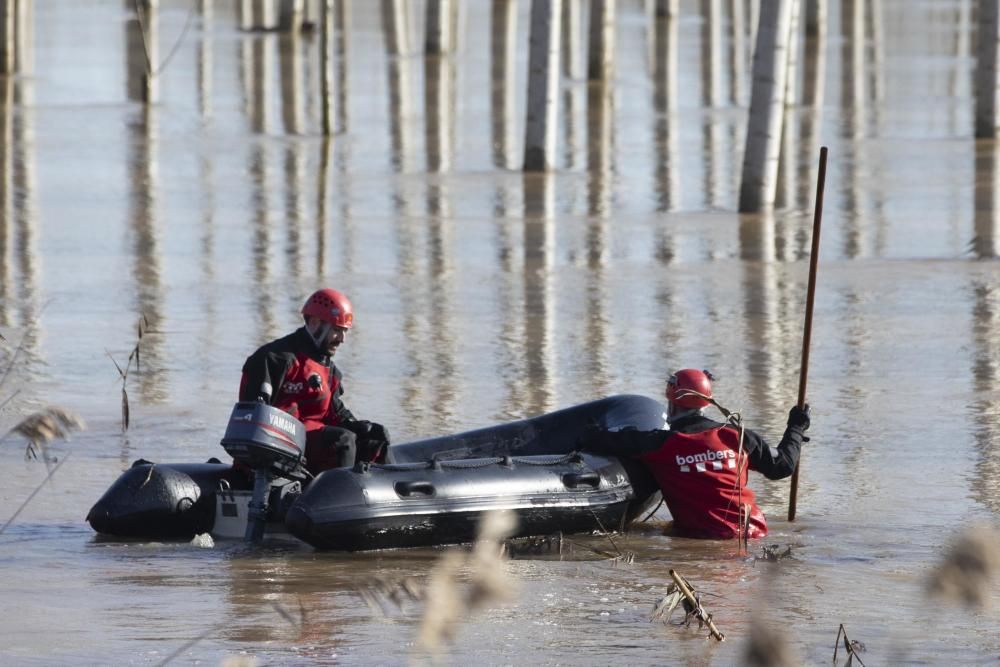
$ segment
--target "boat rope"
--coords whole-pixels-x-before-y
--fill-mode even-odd
[[[737,537],[740,545],[744,550],[748,550],[748,545],[750,522],[750,513],[749,504],[743,502],[744,494],[744,476],[749,466],[748,456],[744,444],[745,427],[740,413],[726,408],[720,404],[711,396],[692,390],[687,391],[688,395],[695,396],[704,400],[717,408],[725,418],[725,424],[732,427],[738,432],[737,465],[737,473],[734,488],[738,505],[737,509],[739,517]],[[732,499],[727,507],[727,511],[732,511]]]
[[[536,460],[544,457],[539,456],[533,457],[512,457],[511,462],[531,466],[541,466],[558,465],[566,463],[582,462],[582,458],[578,452],[572,452],[564,455],[554,455],[550,458],[546,457],[546,460]]]
[[[650,513],[646,515],[646,517],[640,520],[640,523],[644,523],[648,521],[659,509],[663,505],[664,501],[662,494],[660,500],[654,508]]]
[[[505,462],[503,457],[493,457],[485,459],[458,459],[446,461],[440,461],[439,463],[442,468],[453,469],[476,469],[488,467]]]
[[[544,467],[561,465],[569,463],[582,463],[583,459],[578,452],[572,452],[567,454],[543,455],[528,457],[492,457],[486,458],[441,460],[433,459],[429,462],[433,467],[439,467],[445,469],[476,469],[499,465],[508,465],[516,464],[528,466]],[[371,463],[369,467],[392,472],[418,469],[418,464],[411,463],[377,464]]]

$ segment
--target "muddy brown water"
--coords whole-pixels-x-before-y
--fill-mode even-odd
[[[512,85],[491,82],[489,5],[465,2],[460,56],[424,61],[414,24],[409,55],[389,60],[378,3],[351,2],[346,39],[336,41],[337,137],[320,137],[316,39],[237,30],[236,3],[208,3],[215,11],[189,17],[190,2],[161,2],[153,59],[161,63],[185,35],[158,80],[158,103],[145,109],[125,80],[142,51],[127,47],[132,14],[117,1],[37,2],[21,50],[23,70],[3,92],[1,145],[0,328],[4,367],[2,427],[48,403],[73,408],[89,428],[52,448],[64,465],[0,536],[0,660],[5,664],[157,664],[177,652],[175,664],[218,664],[232,656],[252,656],[261,664],[402,664],[429,659],[414,648],[421,606],[375,615],[356,590],[374,578],[426,577],[439,549],[332,555],[295,544],[196,546],[100,540],[83,520],[89,507],[132,460],[197,461],[225,454],[218,444],[245,356],[261,343],[294,328],[303,296],[320,285],[337,286],[354,300],[358,323],[338,356],[353,411],[386,424],[397,441],[488,425],[622,392],[659,396],[667,370],[687,365],[714,369],[720,400],[775,440],[796,397],[816,155],[827,144],[830,157],[809,389],[814,424],[804,453],[797,521],[785,522],[789,483],[752,477],[772,529],[764,544],[792,545],[791,559],[754,563],[731,544],[670,538],[646,530],[615,539],[636,561],[619,565],[587,555],[511,560],[504,565],[517,597],[467,618],[442,657],[450,664],[739,664],[755,620],[782,632],[804,664],[830,660],[839,623],[867,647],[866,664],[995,664],[1000,657],[997,608],[975,614],[924,595],[925,580],[958,530],[1000,512],[1000,214],[996,201],[999,148],[972,138],[972,2],[832,2],[826,45],[801,65],[825,82],[820,108],[805,104],[806,85],[791,115],[794,161],[781,175],[782,205],[773,216],[738,216],[735,211],[749,91],[748,35],[732,29],[731,4],[683,2],[677,25],[650,23],[638,2],[620,2],[616,85],[607,93],[567,75],[560,95],[558,168],[551,176],[521,176],[528,3],[517,4]],[[647,622],[674,568],[696,585],[727,640],[718,645],[701,631]],[[5,523],[46,477],[43,463],[25,460],[20,440],[0,443],[0,519]],[[139,367],[127,377],[132,426],[120,432],[121,381],[109,356],[124,364],[141,313],[150,320]],[[606,550],[604,537],[582,536],[580,543]],[[662,65],[675,47],[676,71]]]

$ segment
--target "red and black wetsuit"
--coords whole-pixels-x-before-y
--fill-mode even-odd
[[[329,443],[324,443],[324,428],[332,426],[342,426],[357,420],[341,399],[343,388],[340,372],[326,353],[318,348],[304,327],[284,337],[266,344],[253,353],[244,363],[238,400],[245,401],[262,400],[293,415],[304,423],[307,435],[306,456],[308,467],[315,474],[322,470],[333,466],[336,452],[329,451]]]
[[[787,428],[776,451],[761,436],[748,429],[744,429],[742,458],[739,453],[739,434],[736,429],[694,413],[676,420],[671,425],[671,430],[600,432],[588,435],[583,444],[587,450],[607,455],[635,457],[645,464],[657,481],[674,521],[673,532],[681,536],[720,539],[739,537],[741,514],[749,517],[748,537],[757,538],[767,536],[766,520],[747,484],[748,469],[757,471],[770,479],[780,479],[791,475],[798,460],[804,433],[800,428]]]

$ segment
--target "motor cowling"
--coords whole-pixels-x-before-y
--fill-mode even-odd
[[[233,409],[221,445],[236,462],[254,470],[262,470],[281,477],[302,477],[306,437],[303,423],[284,411],[261,402],[238,402]]]

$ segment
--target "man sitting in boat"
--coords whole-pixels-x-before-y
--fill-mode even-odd
[[[665,502],[673,518],[672,534],[685,537],[727,539],[739,537],[760,538],[768,535],[765,516],[756,503],[754,493],[747,485],[749,468],[771,479],[782,479],[793,474],[810,422],[808,408],[793,407],[790,411],[785,432],[776,450],[770,447],[762,437],[731,418],[724,424],[705,417],[703,411],[709,405],[718,405],[712,397],[712,376],[704,371],[684,368],[669,377],[666,388],[669,430],[638,431],[626,430],[613,432],[595,429],[584,433],[581,448],[600,454],[635,457],[646,465],[660,487]]]
[[[353,306],[345,295],[333,289],[321,289],[312,294],[306,301],[301,311],[304,318],[304,326],[284,337],[265,344],[252,354],[244,363],[239,393],[239,401],[262,401],[287,412],[304,423],[306,430],[306,468],[314,475],[331,468],[353,465],[357,461],[383,461],[389,444],[389,434],[381,424],[356,419],[341,399],[343,393],[342,374],[333,362],[333,357],[353,324]]]

